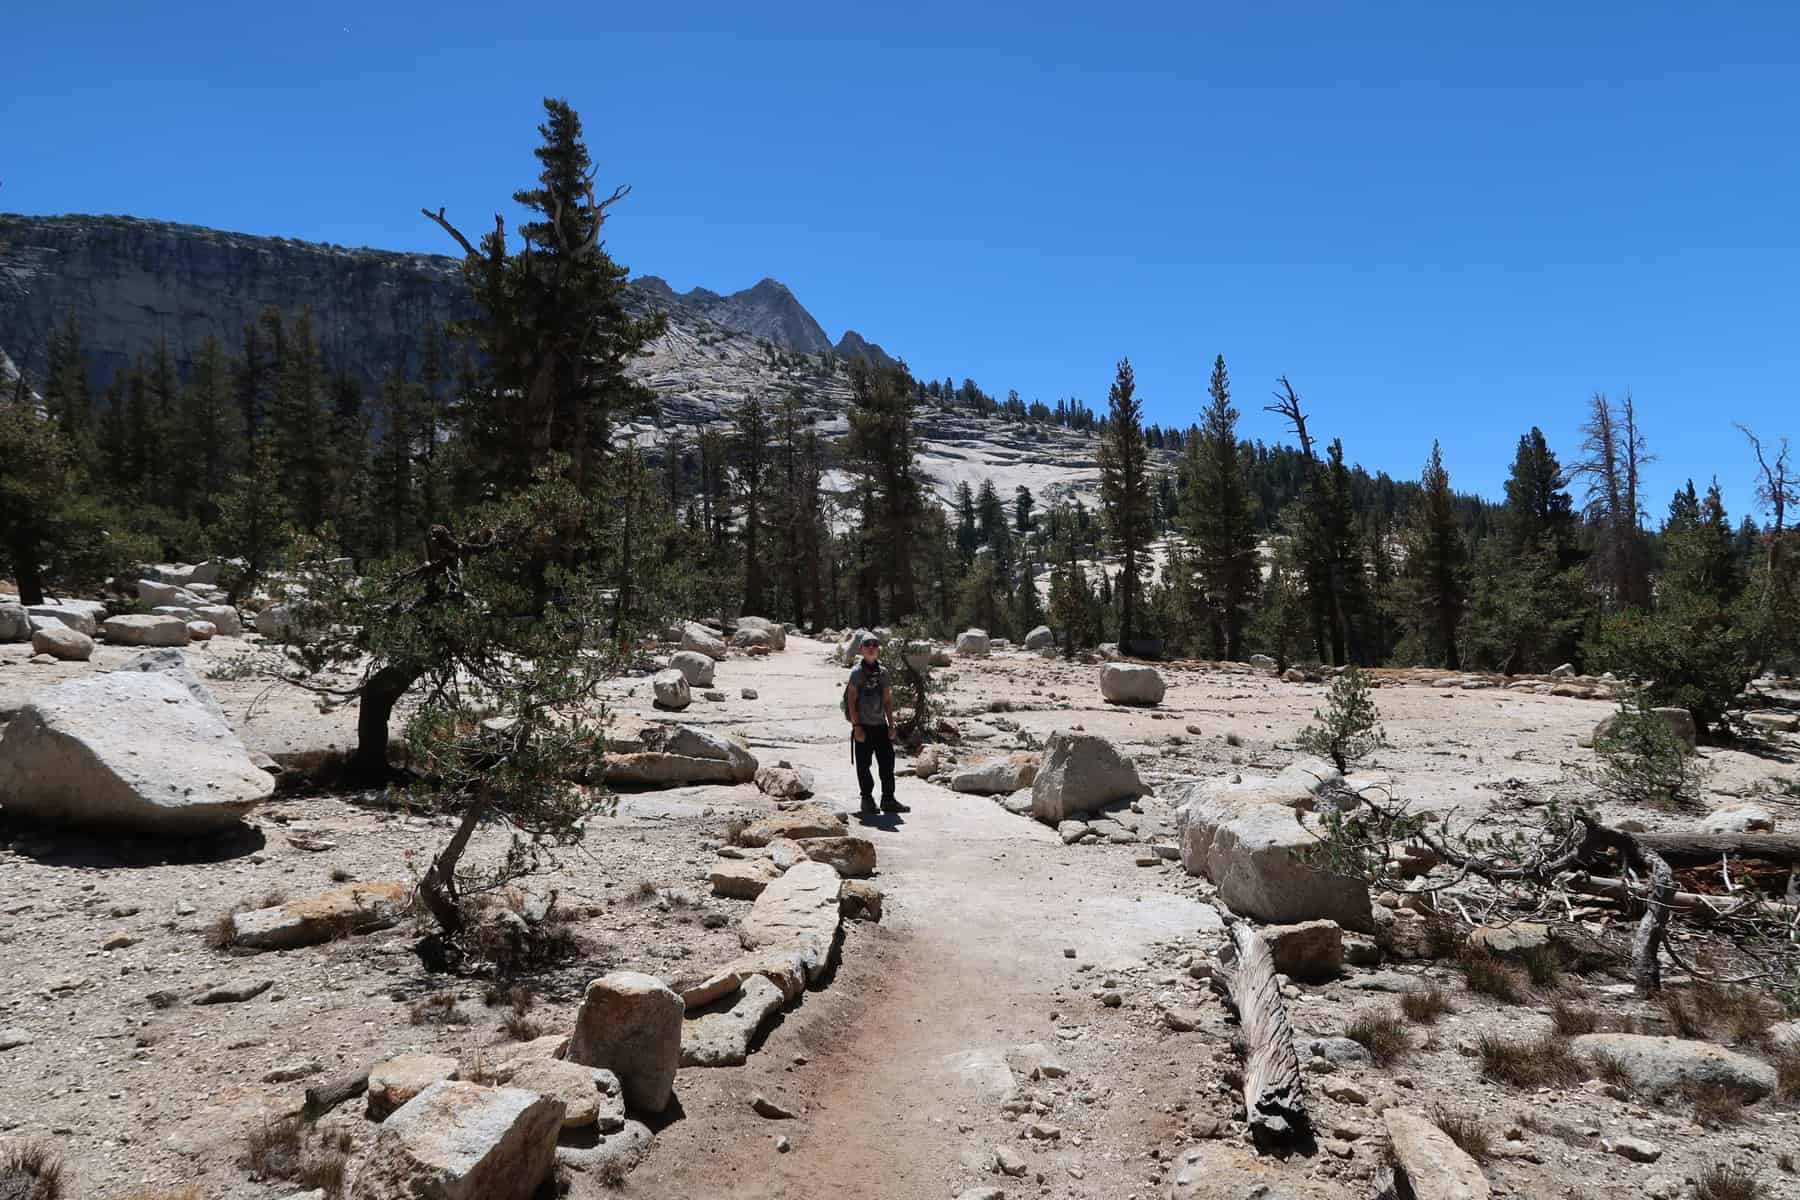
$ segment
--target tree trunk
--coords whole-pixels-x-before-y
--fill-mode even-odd
[[[377,671],[362,688],[358,710],[358,743],[346,766],[347,774],[354,778],[376,780],[387,778],[391,772],[388,757],[390,717],[398,702],[420,677],[423,671],[414,663],[401,662],[388,664]]]
[[[8,550],[20,592],[20,603],[26,606],[44,604],[45,600],[42,578],[37,559],[35,538],[22,534],[14,539]]]
[[[1640,846],[1659,855],[1672,866],[1714,866],[1724,856],[1782,864],[1800,864],[1800,835],[1764,833],[1724,834],[1689,833],[1646,833],[1635,835]]]
[[[447,845],[432,861],[419,885],[420,896],[446,937],[453,937],[462,931],[463,924],[456,884],[456,868],[476,828],[489,806],[485,799],[478,798],[471,800],[456,831]]]
[[[305,1089],[305,1114],[310,1118],[318,1118],[345,1101],[366,1091],[369,1069],[365,1067],[360,1069],[329,1078],[323,1082]]]
[[[1308,1125],[1299,1064],[1268,944],[1247,922],[1238,920],[1231,924],[1233,961],[1221,963],[1213,978],[1213,988],[1223,990],[1237,1014],[1247,1046],[1243,1090],[1247,1120],[1254,1138],[1260,1143],[1266,1140],[1283,1141],[1305,1133]]]

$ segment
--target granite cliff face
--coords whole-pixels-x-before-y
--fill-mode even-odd
[[[292,313],[309,306],[326,356],[376,386],[393,363],[418,370],[424,329],[468,315],[457,259],[247,235],[128,217],[96,216],[31,217],[0,214],[0,385],[7,377],[5,354],[39,381],[44,375],[48,334],[73,311],[80,325],[92,383],[97,392],[118,371],[165,340],[183,371],[210,335],[236,352],[244,325],[270,306]],[[787,288],[771,278],[729,296],[698,288],[680,294],[658,277],[632,280],[634,304],[666,313],[668,330],[633,364],[632,373],[659,395],[657,417],[623,425],[618,436],[650,448],[725,422],[739,401],[752,394],[770,402],[796,393],[823,436],[833,440],[847,433],[848,360],[891,361],[881,348],[850,330],[835,344]],[[1093,436],[1057,428],[1033,429],[926,403],[918,413],[921,472],[937,494],[948,501],[962,482],[976,488],[988,478],[1009,501],[1016,486],[1029,486],[1042,504],[1064,497],[1097,503]],[[844,492],[855,482],[834,469],[828,486]]]
[[[209,335],[235,349],[244,324],[271,306],[290,313],[309,307],[326,356],[373,384],[395,363],[417,372],[424,329],[468,315],[458,259],[249,235],[132,217],[83,215],[40,217],[0,214],[0,345],[22,368],[42,378],[49,332],[73,312],[80,325],[92,381],[100,388],[120,369],[165,341],[184,370]],[[667,312],[672,322],[697,332],[744,334],[790,352],[814,356],[836,349],[822,328],[785,286],[770,278],[729,296],[698,288],[678,294],[659,278],[646,276],[630,284],[637,305]],[[885,360],[881,349],[847,333],[846,354]]]

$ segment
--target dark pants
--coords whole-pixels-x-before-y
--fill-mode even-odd
[[[871,759],[878,761],[882,788],[883,804],[895,801],[894,763],[895,753],[888,727],[884,725],[863,725],[864,740],[853,742],[854,757],[861,798],[865,804],[873,800],[874,782],[871,772]]]

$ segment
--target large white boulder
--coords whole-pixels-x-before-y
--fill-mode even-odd
[[[817,861],[799,862],[762,892],[740,926],[739,941],[752,950],[775,948],[798,953],[808,980],[815,980],[827,969],[840,927],[839,873],[833,866]]]
[[[1290,924],[1319,919],[1335,921],[1344,928],[1365,932],[1374,929],[1369,894],[1365,881],[1313,868],[1301,858],[1320,843],[1316,834],[1302,823],[1295,806],[1301,801],[1278,780],[1271,780],[1191,791],[1177,810],[1177,836],[1186,872],[1213,880],[1222,901],[1236,913],[1267,923]]]
[[[627,1108],[647,1113],[659,1113],[668,1105],[680,1060],[682,1025],[685,1009],[681,996],[655,977],[622,970],[592,981],[586,990],[565,1056],[567,1061],[611,1071],[619,1079]]]
[[[1038,650],[1054,648],[1055,644],[1054,632],[1047,625],[1040,625],[1029,632],[1026,636],[1024,645],[1027,650]]]
[[[148,615],[124,615],[107,618],[102,627],[102,634],[108,642],[116,644],[166,647],[186,645],[191,636],[185,620],[178,616]]]
[[[223,604],[203,604],[195,607],[193,611],[197,619],[209,622],[213,625],[220,636],[236,637],[242,634],[242,624],[240,614],[234,606]]]
[[[987,657],[991,649],[991,639],[986,631],[976,628],[971,628],[958,635],[956,642],[956,652],[959,657]]]
[[[564,1115],[563,1101],[521,1088],[492,1088],[461,1081],[442,1081],[429,1086],[386,1120],[350,1189],[350,1200],[530,1200],[551,1176]]]
[[[680,711],[688,707],[692,699],[689,682],[681,670],[673,667],[656,674],[652,679],[653,701],[656,708],[675,711]]]
[[[231,826],[273,791],[273,778],[256,766],[243,744],[220,717],[200,703],[179,680],[161,672],[116,672],[68,681],[32,695],[0,736],[0,804],[9,814],[84,827],[125,829],[164,835],[201,834]]]
[[[727,645],[720,637],[707,627],[697,622],[689,622],[683,624],[680,650],[698,653],[714,660],[724,659],[728,653]]]
[[[161,606],[177,606],[190,609],[204,603],[202,598],[181,586],[141,578],[138,583],[137,590],[140,601],[153,608]]]
[[[287,640],[294,627],[292,612],[287,604],[272,604],[258,612],[254,619],[254,627],[261,636],[275,640]]]
[[[953,791],[979,795],[1005,795],[1033,785],[1036,779],[1040,765],[1040,755],[1030,752],[1021,752],[1002,757],[994,758],[958,769],[951,776],[949,786]]]
[[[22,605],[11,603],[2,603],[0,607],[0,643],[17,643],[31,640],[33,633],[33,624],[30,615]]]
[[[47,622],[31,634],[31,643],[35,653],[48,654],[57,659],[67,661],[89,661],[95,647],[94,639],[58,622]]]
[[[100,602],[71,600],[26,606],[28,614],[38,622],[49,620],[57,621],[91,637],[96,636],[99,630],[99,623],[107,618],[107,607]]]
[[[758,631],[766,635],[768,647],[774,651],[785,651],[786,628],[784,624],[760,617],[746,616],[738,619],[736,633],[741,634],[747,631]]]
[[[1134,705],[1154,705],[1160,703],[1165,694],[1165,685],[1159,672],[1153,667],[1139,664],[1109,663],[1102,667],[1100,682],[1103,699],[1108,703]]]
[[[714,659],[698,652],[684,650],[676,653],[670,658],[670,669],[679,670],[690,687],[710,688],[713,684],[715,675],[715,663]]]
[[[1779,1085],[1776,1068],[1758,1059],[1705,1042],[1666,1036],[1614,1033],[1577,1035],[1573,1043],[1576,1054],[1586,1059],[1609,1058],[1625,1071],[1638,1091],[1653,1097],[1691,1085],[1711,1086],[1729,1093],[1741,1103],[1750,1103],[1767,1096]]]
[[[1104,738],[1097,735],[1059,730],[1052,734],[1033,785],[1031,814],[1039,821],[1052,826],[1079,815],[1100,810],[1110,804],[1150,794],[1152,789],[1140,781],[1135,765]]]

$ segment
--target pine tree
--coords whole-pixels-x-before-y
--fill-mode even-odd
[[[327,476],[328,454],[325,374],[313,328],[310,310],[301,310],[283,337],[283,354],[265,424],[279,473],[281,497],[303,530],[317,530],[325,518],[329,490],[322,485]]]
[[[1409,601],[1407,621],[1421,657],[1452,670],[1459,669],[1458,635],[1466,600],[1464,543],[1456,520],[1448,473],[1442,462],[1441,446],[1436,442],[1421,477],[1422,497],[1414,512],[1408,535],[1404,574]]]
[[[231,479],[218,499],[219,515],[216,532],[217,540],[236,561],[223,580],[227,590],[227,603],[237,604],[287,559],[295,540],[292,513],[280,484],[280,459],[272,438],[264,436],[251,444],[245,470]]]
[[[851,404],[846,451],[865,486],[862,536],[865,571],[877,571],[890,586],[888,613],[895,621],[904,621],[918,612],[912,557],[917,525],[923,510],[922,487],[916,468],[917,434],[913,423],[917,391],[902,366],[872,366],[859,358],[850,364]],[[871,599],[872,580],[864,583],[865,599]],[[879,622],[879,613],[864,613],[871,622]]]
[[[194,510],[202,521],[209,523],[217,519],[217,499],[237,466],[242,444],[232,389],[231,366],[223,347],[215,337],[206,337],[194,366],[194,377],[183,393],[179,434],[183,460],[193,472]]]
[[[1717,480],[1713,480],[1704,498],[1698,496],[1691,478],[1672,498],[1668,519],[1662,532],[1665,562],[1661,580],[1660,600],[1665,603],[1701,603],[1721,608],[1731,605],[1740,590],[1732,529],[1726,516]]]
[[[1205,605],[1214,659],[1237,660],[1243,658],[1243,635],[1261,578],[1254,509],[1239,455],[1236,427],[1239,412],[1230,402],[1229,379],[1222,356],[1216,357],[1209,388],[1210,400],[1197,433],[1187,444],[1187,487],[1183,502],[1186,531],[1193,541],[1200,582],[1199,598]]]
[[[762,537],[764,515],[766,507],[766,483],[769,433],[766,413],[761,400],[749,395],[739,405],[734,415],[738,489],[744,513],[742,537],[744,550],[742,607],[747,614],[759,614],[766,611]]]
[[[48,365],[44,396],[47,411],[57,419],[63,436],[79,440],[89,435],[93,421],[93,408],[86,365],[81,345],[81,330],[75,315],[71,311],[60,331],[52,333],[48,345]]]
[[[1590,606],[1583,576],[1583,555],[1577,543],[1575,517],[1565,475],[1540,428],[1521,436],[1508,480],[1496,535],[1484,541],[1476,553],[1468,638],[1470,657],[1481,665],[1507,673],[1548,670],[1577,658],[1579,634]]]
[[[1139,607],[1148,566],[1148,549],[1153,532],[1148,450],[1143,439],[1140,402],[1135,395],[1135,378],[1128,359],[1121,359],[1109,395],[1109,412],[1098,452],[1101,491],[1110,542],[1122,561],[1119,579],[1120,647],[1126,654],[1138,630]]]
[[[1587,517],[1596,534],[1596,552],[1591,562],[1614,607],[1647,607],[1650,602],[1648,555],[1641,527],[1642,509],[1639,497],[1640,470],[1652,460],[1635,420],[1635,408],[1628,394],[1616,408],[1604,394],[1596,393],[1590,401],[1589,420],[1583,425],[1585,458],[1574,467],[1574,475],[1588,480]]]
[[[577,115],[565,100],[545,99],[537,184],[514,194],[515,201],[536,215],[518,228],[522,247],[513,253],[501,223],[475,246],[439,212],[422,211],[455,239],[464,252],[464,270],[479,316],[458,328],[478,343],[488,374],[470,400],[466,424],[474,443],[468,449],[481,474],[504,488],[522,487],[559,450],[567,453],[572,480],[582,488],[591,464],[606,454],[615,418],[650,409],[655,395],[628,377],[625,369],[645,344],[662,333],[662,318],[635,319],[624,310],[627,269],[612,260],[599,240],[609,209],[630,192],[622,186],[602,201],[594,197],[592,164]]]

